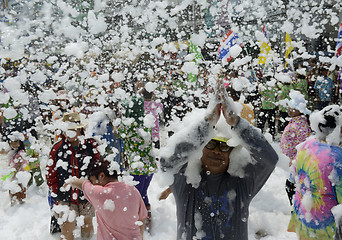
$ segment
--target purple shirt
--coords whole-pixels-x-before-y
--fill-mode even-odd
[[[285,128],[281,138],[280,145],[282,152],[292,160],[296,157],[297,151],[296,146],[301,143],[305,141],[307,137],[309,137],[311,130],[308,123],[306,118],[304,115],[300,115],[291,119],[287,126]]]

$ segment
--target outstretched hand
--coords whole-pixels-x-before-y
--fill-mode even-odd
[[[65,182],[62,188],[63,188],[64,191],[69,191],[71,187],[72,188],[74,189],[76,188],[82,190],[82,186],[83,182],[87,179],[80,179],[75,177],[71,177],[71,178],[65,180]]]

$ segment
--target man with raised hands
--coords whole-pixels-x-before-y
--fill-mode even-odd
[[[236,115],[233,101],[224,89],[223,84],[219,82],[214,95],[205,112],[192,119],[192,125],[187,128],[186,132],[176,133],[165,148],[161,157],[161,167],[163,171],[172,173],[174,180],[170,187],[175,198],[177,209],[177,239],[223,239],[248,240],[248,226],[249,204],[265,183],[275,167],[278,159],[278,155],[264,137],[259,130],[243,119]]]

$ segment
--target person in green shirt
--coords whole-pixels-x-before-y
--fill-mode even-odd
[[[275,79],[272,79],[271,76],[267,76],[266,79],[266,83],[262,83],[258,85],[258,90],[261,96],[261,107],[257,120],[257,127],[261,129],[264,133],[264,129],[267,122],[268,123],[269,131],[272,136],[275,136],[275,131],[276,109],[276,98],[278,90],[276,86],[276,82]]]
[[[144,100],[139,93],[139,83],[136,83],[136,94],[129,100],[123,103],[125,110],[124,118],[118,128],[119,137],[124,140],[124,156],[125,166],[130,175],[134,176],[134,181],[140,182],[136,186],[136,187],[140,193],[148,211],[148,216],[146,220],[146,230],[150,230],[151,224],[151,208],[147,192],[149,186],[156,168],[155,158],[153,157],[152,148],[152,126],[146,126],[144,123],[145,114],[144,105]]]
[[[289,99],[287,100],[290,100],[289,94],[290,92],[294,87],[292,83],[293,82],[283,82],[281,83],[280,84],[280,88],[278,92],[277,100],[278,104],[281,100]],[[279,110],[279,117],[278,128],[278,132],[281,133],[283,132],[286,126],[289,122],[286,118],[288,117],[288,110],[287,106],[284,106],[282,105],[280,103],[278,108]]]

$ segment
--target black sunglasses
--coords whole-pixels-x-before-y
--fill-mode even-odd
[[[210,150],[214,150],[217,146],[219,146],[219,150],[222,152],[228,152],[231,148],[232,147],[228,146],[226,142],[225,142],[214,140],[213,139],[211,140],[207,143],[205,147]]]

